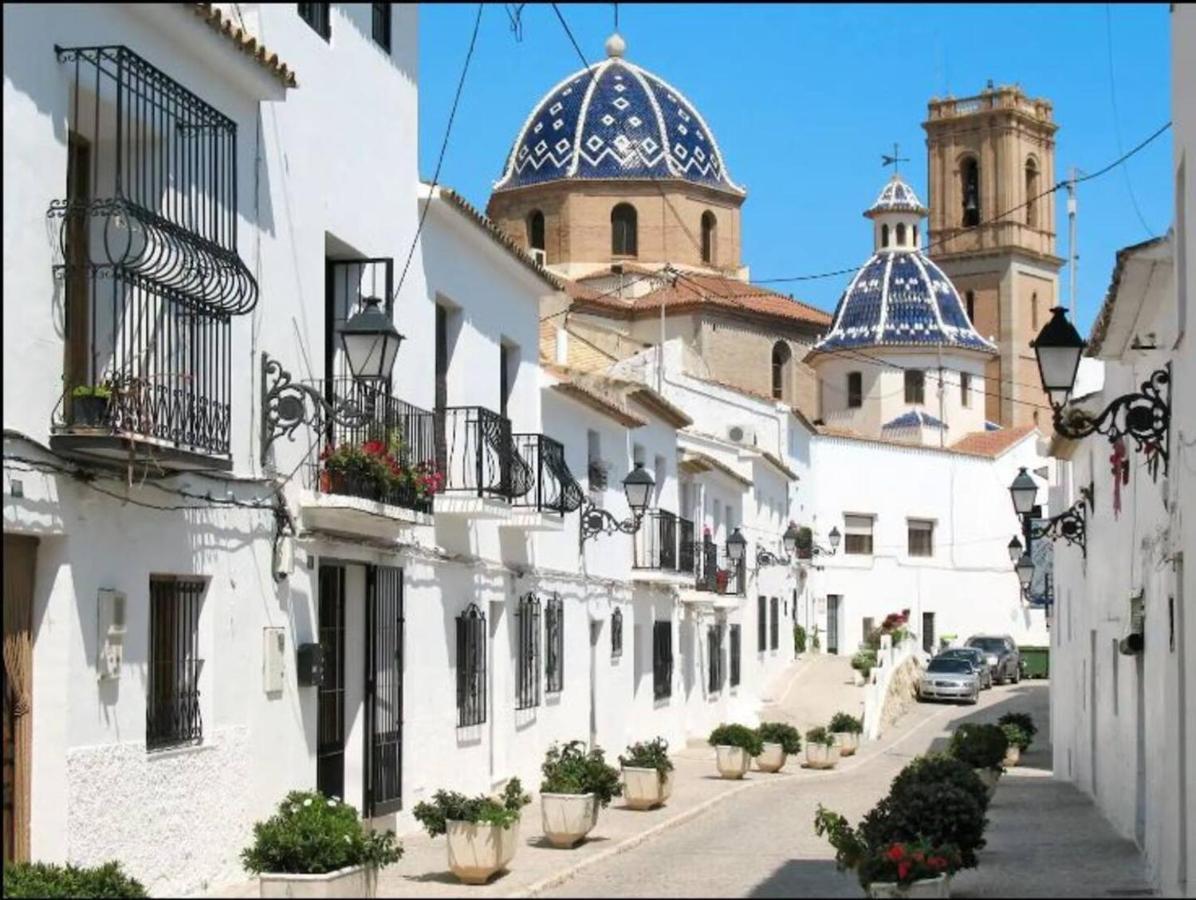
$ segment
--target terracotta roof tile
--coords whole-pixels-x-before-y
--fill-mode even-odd
[[[985,431],[979,431],[968,434],[950,446],[951,450],[996,458],[1001,455],[1036,429],[1036,425],[1025,425],[1020,427]]]
[[[191,7],[196,16],[220,35],[232,43],[236,49],[252,57],[254,61],[277,79],[287,88],[294,88],[298,86],[295,72],[274,53],[270,52],[242,27],[234,23],[231,17],[226,16],[222,10],[212,3],[191,3]]]

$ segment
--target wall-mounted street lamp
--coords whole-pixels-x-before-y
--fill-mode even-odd
[[[592,500],[587,500],[580,513],[580,542],[583,546],[586,541],[600,534],[613,534],[617,532],[634,535],[639,529],[644,515],[648,508],[650,496],[656,484],[650,472],[644,469],[642,463],[637,462],[634,468],[622,482],[627,502],[632,514],[630,518],[620,521],[609,512],[594,504]]]
[[[756,562],[757,568],[776,565],[789,565],[797,550],[801,530],[791,521],[782,538],[782,543],[784,550],[784,555],[777,555],[758,544],[756,552]]]
[[[745,555],[747,543],[746,538],[742,535],[739,527],[736,527],[726,541],[726,553],[733,566],[737,567],[743,559]]]
[[[279,362],[263,352],[261,368],[262,413],[261,432],[261,460],[265,466],[269,448],[280,435],[290,438],[301,424],[309,424],[321,430],[331,421],[348,428],[360,427],[370,421],[370,411],[361,408],[354,399],[346,397],[326,398],[314,385],[297,383]],[[378,382],[389,377],[403,337],[379,306],[381,302],[376,296],[362,299],[363,308],[353,315],[340,330],[341,342],[351,374],[358,382]]]
[[[1016,564],[1020,557],[1024,549],[1022,543],[1015,535],[1008,545],[1008,550],[1011,563]]]
[[[1028,595],[1034,574],[1035,570],[1035,565],[1029,553],[1025,551],[1014,566],[1022,589],[1023,595]]]
[[[1025,467],[1021,467],[1009,490],[1014,509],[1022,521],[1025,544],[1015,535],[1007,546],[1010,559],[1022,584],[1023,595],[1029,596],[1029,585],[1035,572],[1032,554],[1033,540],[1045,538],[1052,540],[1064,539],[1069,544],[1080,547],[1086,559],[1086,511],[1093,502],[1093,488],[1081,489],[1082,498],[1066,510],[1036,526],[1031,521],[1036,508],[1037,486]],[[1025,575],[1027,565],[1029,574]]]
[[[1160,462],[1165,476],[1168,472],[1169,463],[1170,387],[1171,383],[1170,364],[1153,372],[1141,385],[1140,392],[1123,395],[1115,399],[1101,412],[1094,416],[1077,409],[1064,416],[1063,410],[1073,390],[1080,359],[1087,344],[1068,320],[1063,307],[1055,307],[1051,318],[1031,344],[1037,359],[1041,381],[1053,409],[1054,430],[1065,438],[1080,439],[1095,433],[1106,434],[1111,442],[1126,436],[1133,439],[1138,450],[1147,454],[1149,473],[1156,479]]]

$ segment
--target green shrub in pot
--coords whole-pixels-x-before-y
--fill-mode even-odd
[[[936,753],[917,757],[905,766],[894,779],[890,788],[890,795],[900,800],[910,789],[917,785],[951,784],[968,794],[977,804],[982,812],[987,810],[989,803],[988,791],[972,766],[946,753]]]
[[[951,737],[948,753],[976,769],[987,769],[1000,770],[1008,748],[1008,740],[1000,725],[989,724],[962,724]]]
[[[862,675],[863,678],[867,679],[872,669],[876,667],[877,661],[877,655],[875,651],[871,649],[865,649],[854,654],[851,660],[851,667]]]
[[[673,770],[674,766],[668,755],[668,742],[662,737],[657,737],[651,741],[635,743],[628,746],[625,754],[618,757],[621,767],[634,768],[656,769],[661,778],[665,778]]]
[[[861,826],[853,829],[842,815],[826,809],[820,803],[814,821],[816,834],[826,837],[836,852],[835,861],[839,871],[854,870],[865,891],[873,883],[887,883],[907,887],[916,881],[954,874],[963,864],[959,849],[950,844],[942,844],[922,838],[911,841],[883,841],[878,844],[870,843]]]
[[[862,720],[844,712],[838,712],[831,719],[827,727],[831,733],[839,733],[860,734],[863,730],[863,724]]]
[[[975,851],[984,846],[984,831],[987,824],[984,810],[971,791],[949,782],[934,783],[918,781],[896,794],[891,793],[867,814],[861,824],[861,830],[869,846],[880,846],[886,843],[924,839],[936,845],[952,845],[959,848],[963,867],[977,866]]]
[[[756,730],[740,724],[721,724],[709,734],[708,743],[712,746],[727,746],[741,748],[751,757],[759,756],[763,749],[763,742]]]
[[[807,646],[807,634],[805,628],[799,624],[795,624],[793,629],[795,654],[801,654],[806,652]]]
[[[789,724],[776,722],[767,722],[760,725],[757,730],[757,734],[763,743],[779,744],[785,754],[792,755],[797,754],[801,749],[801,740],[799,731]]]
[[[587,752],[582,741],[574,740],[562,745],[555,743],[548,748],[542,768],[543,779],[540,790],[542,794],[594,794],[602,809],[606,807],[623,792],[619,771],[607,764],[602,749],[597,747]]]
[[[818,726],[807,730],[805,735],[806,743],[811,744],[820,745],[828,747],[834,746],[835,742],[833,735],[828,729],[822,726]]]
[[[495,825],[506,829],[519,820],[522,808],[531,802],[530,796],[525,793],[518,778],[511,778],[501,796],[497,798],[485,795],[469,798],[460,793],[441,790],[435,793],[431,802],[420,802],[413,810],[414,818],[423,825],[430,837],[446,834],[448,820]]]
[[[998,720],[998,724],[1002,726],[1009,725],[1015,725],[1022,733],[1022,743],[1016,744],[1022,752],[1029,749],[1038,730],[1029,714],[1024,713],[1010,712],[1002,715]]]

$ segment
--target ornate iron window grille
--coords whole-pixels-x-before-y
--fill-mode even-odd
[[[708,627],[707,635],[708,643],[708,692],[712,694],[720,691],[723,683],[722,636],[723,625],[717,624]]]
[[[767,611],[767,598],[764,596],[758,596],[757,605],[757,648],[759,653],[764,653],[767,649],[767,624],[768,620]]]
[[[540,705],[540,629],[541,603],[534,594],[529,593],[519,600],[516,614],[518,638],[517,661],[516,709],[521,710],[532,708]]]
[[[545,625],[546,669],[545,688],[547,692],[553,693],[560,692],[563,688],[563,665],[564,643],[563,605],[559,596],[554,594],[547,602],[545,612]]]
[[[202,720],[198,682],[203,663],[199,656],[198,625],[205,583],[201,579],[151,576],[150,587],[149,663],[146,714],[146,747],[152,749],[202,742]]]
[[[1169,471],[1169,442],[1171,410],[1171,364],[1167,363],[1164,368],[1154,371],[1147,380],[1141,383],[1140,392],[1126,394],[1115,399],[1101,412],[1094,415],[1076,407],[1055,406],[1053,420],[1055,431],[1067,439],[1078,440],[1094,434],[1106,434],[1111,444],[1128,435],[1133,441],[1137,450],[1145,454],[1148,472],[1156,482],[1160,466],[1165,477]]]
[[[486,646],[487,640],[486,617],[476,604],[471,603],[456,619],[458,728],[485,723],[487,714],[486,665]]]
[[[653,622],[653,678],[654,700],[660,700],[671,697],[672,689],[673,660],[672,649],[672,623],[666,620]]]
[[[621,609],[617,608],[612,612],[611,619],[611,653],[612,659],[617,659],[621,658],[623,651],[623,614]]]
[[[741,625],[732,623],[729,627],[730,680],[730,686],[735,687],[740,684],[741,664]]]
[[[777,597],[772,597],[769,602],[770,614],[770,635],[769,642],[770,650],[775,651],[779,649],[779,601]]]

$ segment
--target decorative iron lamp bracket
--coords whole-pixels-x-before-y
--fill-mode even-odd
[[[788,566],[791,562],[790,556],[775,554],[768,550],[758,545],[756,552],[756,568],[778,565]]]
[[[639,530],[642,523],[642,515],[634,515],[627,519],[620,521],[608,511],[594,504],[592,500],[587,499],[581,510],[580,517],[580,542],[583,546],[586,541],[602,534],[613,534],[617,533],[634,534]]]
[[[1138,451],[1147,453],[1147,467],[1152,479],[1157,480],[1160,461],[1165,477],[1169,469],[1169,430],[1171,411],[1171,366],[1169,362],[1163,369],[1156,370],[1143,382],[1139,393],[1126,394],[1115,399],[1101,412],[1094,416],[1076,408],[1065,416],[1063,405],[1054,407],[1053,423],[1056,432],[1065,438],[1077,440],[1096,433],[1107,435],[1111,443],[1124,436],[1132,438]]]
[[[330,403],[315,386],[294,382],[290,373],[283,368],[280,363],[263,352],[261,362],[261,400],[262,410],[261,433],[261,465],[266,466],[270,446],[278,438],[284,436],[291,440],[300,425],[306,424],[322,431],[330,421],[349,428],[358,427],[370,422],[370,415],[351,400],[342,397]]]
[[[1080,547],[1086,560],[1086,500],[1080,500],[1063,512],[1049,519],[1043,524],[1032,529],[1031,534],[1033,538],[1045,538],[1053,541],[1061,538],[1071,545]]]

